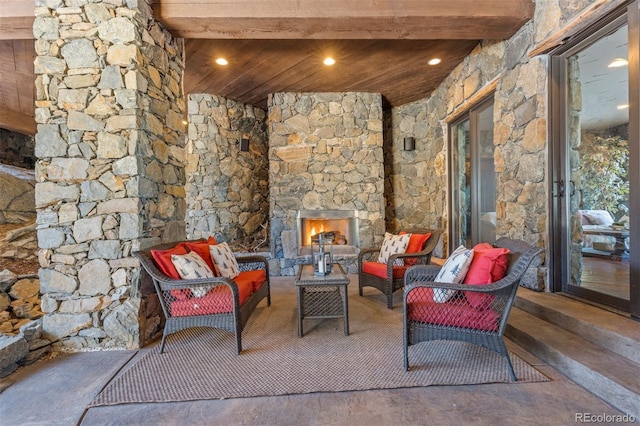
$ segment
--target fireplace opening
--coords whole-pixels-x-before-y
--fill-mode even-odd
[[[312,243],[317,242],[317,234],[324,232],[325,236],[329,235],[333,236],[330,242],[332,245],[333,253],[343,255],[356,254],[359,247],[359,225],[358,214],[356,210],[299,210],[296,215],[297,220],[298,252],[299,255],[309,255],[312,251]],[[313,241],[315,236],[316,241]]]

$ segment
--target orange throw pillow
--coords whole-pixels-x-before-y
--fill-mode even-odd
[[[421,251],[429,238],[431,237],[431,233],[424,234],[420,234],[412,233],[405,253],[417,253]],[[410,266],[416,264],[417,259],[413,258],[408,258],[404,260],[405,265]],[[398,235],[406,234],[406,231],[401,231]]]
[[[182,255],[187,254],[187,249],[182,242],[176,246],[170,249],[162,250],[151,250],[152,256],[161,272],[167,276],[174,279],[180,279],[180,276],[177,270],[173,264],[170,256],[174,254],[178,255]]]
[[[216,268],[215,270],[214,264],[212,260],[209,248],[209,241],[194,241],[192,242],[186,242],[185,245],[189,250],[194,252],[200,256],[206,263],[209,267],[211,271],[215,274]]]

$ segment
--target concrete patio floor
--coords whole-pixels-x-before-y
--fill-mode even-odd
[[[549,382],[426,387],[263,397],[164,403],[131,404],[86,408],[98,393],[119,373],[132,364],[159,341],[140,350],[86,352],[58,355],[19,369],[11,375],[0,380],[0,426],[29,425],[288,425],[464,425],[470,424],[515,425],[567,425],[576,423],[576,415],[587,413],[594,415],[619,415],[623,414],[518,346],[507,340],[507,348],[550,378]],[[402,359],[390,359],[388,363],[402,363]]]

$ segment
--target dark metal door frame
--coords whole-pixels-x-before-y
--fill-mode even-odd
[[[552,142],[549,147],[549,204],[551,211],[549,222],[551,285],[554,292],[566,292],[630,312],[632,317],[640,319],[640,213],[640,144],[640,77],[640,40],[640,0],[635,0],[626,7],[608,16],[601,24],[599,29],[569,46],[564,46],[551,53],[550,62],[550,124],[549,135]],[[569,266],[568,262],[570,226],[568,211],[569,204],[568,191],[570,175],[566,142],[567,122],[565,107],[568,96],[566,90],[566,59],[591,41],[600,38],[614,27],[619,27],[621,22],[627,23],[629,31],[629,170],[630,194],[629,198],[630,218],[630,300],[628,301],[568,284]]]

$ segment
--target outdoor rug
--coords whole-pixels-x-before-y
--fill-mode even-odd
[[[402,345],[402,308],[397,302],[394,310],[387,310],[383,295],[370,288],[363,297],[357,296],[357,278],[352,278],[349,290],[349,314],[350,336],[343,335],[343,319],[305,320],[303,338],[297,336],[297,313],[295,289],[292,279],[274,279],[272,285],[272,303],[269,308],[263,300],[247,324],[242,336],[243,353],[236,356],[233,334],[215,329],[196,328],[169,335],[163,355],[159,353],[159,344],[148,350],[117,376],[99,393],[89,406],[113,405],[117,404],[219,399],[295,394],[417,387],[437,385],[460,385],[510,382],[505,359],[486,349],[465,343],[440,341],[420,343],[409,348],[410,372],[404,372]],[[512,353],[511,358],[519,382],[548,381],[547,377]]]

